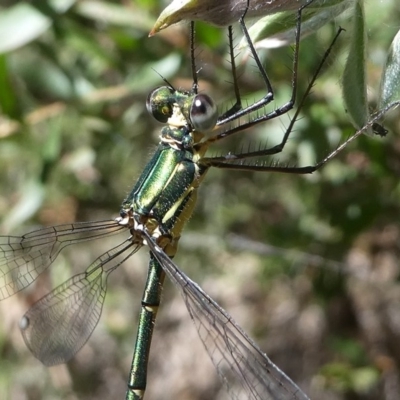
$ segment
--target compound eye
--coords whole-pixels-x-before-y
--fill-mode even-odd
[[[206,131],[210,130],[214,128],[216,124],[218,116],[217,112],[217,108],[213,100],[207,95],[203,94],[199,94],[195,96],[190,109],[190,120],[194,129],[198,131]]]
[[[166,86],[162,86],[153,90],[149,95],[146,102],[146,107],[149,113],[159,122],[166,123],[172,115],[173,109],[174,95],[175,91],[170,87]]]

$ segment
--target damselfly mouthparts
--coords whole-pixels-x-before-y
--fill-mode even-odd
[[[298,114],[293,118],[280,145],[255,151],[215,157],[204,156],[209,145],[237,132],[281,115],[293,106],[295,94],[295,84],[290,102],[253,120],[232,128],[225,128],[225,124],[236,120],[247,113],[261,108],[273,98],[269,95],[263,101],[242,110],[240,103],[218,118],[214,103],[208,96],[198,93],[196,72],[194,75],[194,84],[191,91],[182,91],[167,85],[157,89],[150,94],[147,107],[156,119],[166,124],[161,133],[161,142],[122,207],[120,217],[115,220],[72,224],[43,229],[18,237],[1,237],[0,292],[1,299],[7,298],[32,283],[54,260],[63,248],[74,243],[100,238],[125,230],[130,231],[126,240],[102,255],[81,274],[75,275],[36,303],[21,319],[21,329],[25,340],[32,353],[47,366],[68,361],[87,341],[99,320],[106,290],[108,275],[145,244],[150,247],[150,261],[148,278],[143,299],[137,339],[128,386],[127,399],[142,399],[146,387],[147,363],[153,329],[165,272],[180,289],[206,349],[233,398],[276,399],[304,399],[308,397],[283,372],[279,370],[223,309],[218,306],[199,286],[188,278],[170,259],[175,255],[182,228],[193,211],[198,187],[210,167],[257,171],[273,171],[304,174],[316,171],[359,135],[360,130],[316,165],[304,167],[288,167],[276,165],[246,163],[247,159],[279,153],[283,148],[291,132]],[[294,82],[297,78],[296,69],[301,13],[300,9],[297,30],[297,47],[294,64]],[[270,80],[265,76],[267,87]]]

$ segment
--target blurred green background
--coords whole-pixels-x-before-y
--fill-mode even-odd
[[[399,277],[400,123],[396,111],[385,117],[384,125],[391,131],[386,138],[361,136],[319,172],[310,176],[211,170],[201,188],[197,208],[184,233],[176,261],[181,268],[226,308],[280,368],[290,375],[313,399],[352,400],[398,399],[400,391],[400,292]],[[35,1],[28,3],[3,0],[0,8],[0,212],[2,235],[20,234],[36,228],[68,222],[98,220],[117,216],[121,203],[157,144],[160,126],[149,117],[145,107],[146,95],[166,78],[177,88],[191,88],[188,24],[182,23],[148,39],[153,22],[168,2],[146,0],[126,1]],[[0,398],[13,400],[60,399],[124,399],[148,257],[144,249],[110,276],[108,294],[100,323],[88,343],[69,364],[46,369],[25,348],[17,324],[26,309],[53,286],[80,271],[119,240],[112,238],[64,250],[52,268],[34,286],[0,303]],[[177,291],[167,282],[158,318],[150,360],[147,399],[223,399],[226,395]],[[343,32],[312,92],[284,152],[273,159],[283,163],[309,165],[322,158],[354,131],[342,103],[340,85],[350,33]],[[226,31],[198,23],[196,51],[201,90],[211,93],[224,112],[233,102],[233,91],[227,58]],[[371,109],[376,105],[381,73],[391,40],[399,28],[400,12],[397,0],[366,2],[366,17],[369,39],[367,68]],[[339,25],[349,29],[352,22],[346,19],[334,22],[301,42],[298,94],[304,91]],[[257,147],[259,142],[271,144],[278,142],[290,120],[287,115],[240,134],[214,149],[218,153]],[[293,51],[289,48],[261,52],[275,90],[277,107],[289,98]],[[259,75],[251,60],[240,67],[240,87],[249,102],[264,94]]]

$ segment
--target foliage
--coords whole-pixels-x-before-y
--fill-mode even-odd
[[[196,212],[183,235],[177,263],[223,305],[260,344],[270,357],[315,399],[372,399],[397,398],[387,387],[400,385],[398,342],[400,334],[399,313],[399,255],[400,153],[398,112],[388,114],[383,123],[390,132],[386,138],[362,136],[315,175],[307,176],[211,171],[202,186]],[[9,2],[0,11],[0,210],[2,234],[22,233],[41,225],[102,219],[118,215],[119,206],[156,144],[159,127],[146,113],[145,104],[147,93],[166,79],[177,87],[191,87],[188,25],[175,25],[148,39],[148,34],[164,6],[153,0],[129,2],[95,1]],[[33,301],[48,291],[49,287],[80,271],[111,245],[108,240],[67,250],[50,272],[33,288],[0,304],[1,321],[0,330],[0,397],[10,399],[98,399],[123,398],[131,357],[141,293],[146,273],[147,253],[139,254],[110,276],[108,297],[101,321],[89,343],[68,365],[48,369],[39,364],[24,347],[17,327],[18,319]],[[180,298],[167,284],[156,330],[148,384],[148,399],[217,398],[221,385],[208,361]],[[274,160],[286,164],[309,165],[320,159],[354,131],[342,101],[340,84],[350,40],[344,31],[305,105],[288,146]],[[399,13],[396,0],[365,3],[368,44],[366,62],[369,105],[374,110],[379,100],[379,83],[389,46],[398,29]],[[210,92],[225,111],[233,97],[224,30],[198,23],[196,56],[201,90]],[[304,91],[338,27],[333,22],[301,42],[299,68],[299,97]],[[275,106],[286,102],[291,91],[292,48],[260,50],[275,90]],[[286,115],[233,138],[214,152],[234,151],[277,143],[289,121]],[[263,86],[250,59],[240,66],[240,87],[249,102],[263,95]],[[347,29],[353,22],[343,19],[339,24]]]

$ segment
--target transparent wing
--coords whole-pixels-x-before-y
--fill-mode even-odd
[[[144,231],[149,246],[154,255],[170,279],[180,290],[192,319],[196,326],[200,338],[214,365],[233,399],[286,400],[310,400],[293,381],[271,361],[247,335],[228,313],[223,309],[194,282],[183,273],[151,238],[148,233]]]
[[[0,236],[0,300],[5,299],[28,286],[52,263],[63,248],[73,243],[90,240],[113,234],[121,230],[127,228],[120,225],[114,220],[100,221],[83,223],[67,224],[37,230],[19,237],[13,236]]]
[[[59,286],[32,306],[22,318],[20,324],[21,331],[26,344],[35,357],[39,359],[45,365],[50,366],[66,362],[78,352],[90,337],[99,320],[106,292],[106,285],[108,275],[141,247],[128,239],[99,257],[86,269],[85,273],[77,274]]]

